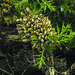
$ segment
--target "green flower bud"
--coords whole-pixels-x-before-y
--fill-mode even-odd
[[[22,21],[22,18],[20,18],[20,21]]]
[[[25,16],[25,15],[22,11],[21,14],[22,17]]]
[[[44,38],[44,35],[42,35],[42,38]]]
[[[40,29],[36,29],[38,30],[36,31],[40,33]]]
[[[45,38],[46,41],[48,39],[46,35]]]
[[[31,28],[33,28],[33,24],[31,24]]]
[[[28,21],[28,25],[29,24],[32,22]]]
[[[22,41],[26,43],[29,42],[29,39],[22,39]]]
[[[44,31],[45,36],[47,33],[47,31]]]
[[[41,42],[44,42],[44,39],[41,39]]]
[[[28,37],[32,34],[29,33],[27,33],[26,36]]]
[[[35,32],[31,31],[31,35],[32,34]]]
[[[36,34],[39,35],[39,32],[36,31]]]
[[[36,30],[36,26],[34,26],[34,30]]]
[[[27,33],[29,32],[26,30],[24,30],[25,35]]]
[[[32,19],[32,23],[33,22],[36,20]]]
[[[41,32],[43,32],[43,28],[41,28]]]
[[[38,39],[41,40],[41,37],[39,35]]]
[[[28,28],[28,31],[32,31],[32,28]]]
[[[24,21],[26,22],[27,20],[28,19],[24,17],[23,20]]]

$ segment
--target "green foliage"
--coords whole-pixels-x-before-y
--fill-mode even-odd
[[[12,0],[14,3],[14,5],[16,9],[20,14],[22,10],[22,5],[24,4],[25,7],[28,2],[28,0],[22,0],[20,1],[16,0]]]
[[[62,4],[60,6],[61,12],[67,13],[66,12],[68,11],[70,14],[72,12],[74,15],[75,11],[75,10],[72,9],[74,2],[74,0],[63,0]]]
[[[59,37],[60,45],[63,44],[65,47],[66,45],[66,47],[68,50],[72,47],[73,49],[74,46],[75,48],[75,45],[73,45],[73,47],[71,45],[73,43],[75,35],[75,32],[72,32],[71,25],[72,24],[67,24],[65,27],[64,22],[61,30],[60,32],[60,29],[57,24],[57,32]]]
[[[22,6],[23,5],[29,7],[30,7],[30,8],[32,11],[34,13],[44,11],[45,13],[48,8],[50,11],[55,11],[55,6],[53,6],[53,1],[45,0],[40,0],[42,1],[38,0],[35,0],[37,1],[33,0],[29,1],[30,0],[22,0],[20,1],[16,0],[12,0],[14,3],[15,7],[20,14]]]
[[[47,10],[44,14],[48,16],[49,18],[50,19],[51,19],[52,24],[54,28],[56,28],[56,24],[59,24],[57,25],[61,28],[63,22],[64,20],[65,25],[69,23],[70,24],[71,24],[72,29],[75,30],[74,26],[75,28],[75,21],[74,23],[75,17],[74,19],[75,15],[74,12],[75,14],[75,1],[73,0],[55,0],[53,1],[54,3],[53,4],[55,7],[56,8],[55,11],[51,11],[51,13],[47,8]]]
[[[49,8],[49,10],[54,11],[55,10],[53,4],[52,6],[53,2],[52,1],[44,0],[42,0],[42,3],[39,2],[39,3],[41,7],[42,10],[43,8],[44,12],[48,9],[46,8]]]
[[[33,55],[36,57],[37,62],[35,66],[38,66],[39,69],[41,69],[42,65],[46,65],[44,59],[45,59],[44,52],[44,48],[43,50],[38,52],[41,54],[37,55]]]
[[[51,12],[54,11],[55,11],[55,6],[53,6],[53,2],[48,0],[40,0],[42,1],[38,0],[34,1],[36,0],[32,0],[32,2],[30,2],[30,7],[33,13],[45,11],[44,12],[48,11],[47,10],[48,8]]]
[[[31,39],[37,41],[38,41],[38,40],[37,36],[33,35],[32,37],[31,35]]]

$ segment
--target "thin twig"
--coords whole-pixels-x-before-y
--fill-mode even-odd
[[[1,68],[0,69],[0,70],[10,75],[12,75],[12,74]]]
[[[36,66],[35,60],[34,53],[34,48],[33,51],[33,61]]]
[[[25,53],[25,56],[27,60],[29,63],[33,63],[33,61],[30,61]]]
[[[10,65],[9,64],[7,57],[6,56],[6,60],[10,69],[12,73],[12,75],[15,75]]]
[[[23,75],[26,71],[31,65],[32,64],[28,65],[28,67],[23,71],[21,75]]]

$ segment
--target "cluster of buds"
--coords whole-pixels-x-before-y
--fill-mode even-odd
[[[12,4],[11,6],[12,0],[2,0],[2,2],[0,4],[1,8],[0,6],[0,21],[2,21],[3,19],[4,23],[8,24],[6,25],[8,26],[14,22],[14,19],[17,19],[19,17],[15,18],[14,15],[14,13],[13,15],[11,9],[12,11]],[[12,15],[11,16],[11,14],[12,14]]]
[[[26,8],[25,12],[26,11],[27,14],[28,12],[28,15],[24,15],[23,11],[22,14],[25,16],[23,16],[19,19],[16,20],[16,21],[21,23],[17,24],[17,29],[19,33],[22,38],[23,43],[24,42],[26,42],[30,41],[30,39],[32,44],[33,49],[34,48],[38,48],[43,46],[44,44],[48,44],[48,37],[47,39],[48,35],[53,34],[55,34],[55,30],[53,30],[51,23],[51,21],[47,18],[49,17],[45,17],[41,14],[37,15],[38,14],[34,15],[33,14],[29,8]],[[32,40],[29,38],[32,36],[34,36],[35,35],[38,40],[39,43],[36,43],[35,40]]]

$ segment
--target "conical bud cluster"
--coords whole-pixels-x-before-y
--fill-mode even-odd
[[[37,15],[33,15],[33,14],[29,8],[26,8],[25,12],[26,11],[27,14],[28,12],[28,15],[16,20],[18,22],[20,22],[20,24],[17,24],[17,29],[19,33],[22,38],[22,40],[27,39],[30,39],[30,37],[35,35],[38,40],[39,43],[37,44],[34,39],[33,41],[32,39],[31,43],[32,43],[34,48],[37,48],[37,46],[41,46],[40,47],[44,44],[48,44],[47,41],[48,40],[47,36],[53,32],[52,30],[52,26],[50,20],[49,21],[48,17],[44,17],[41,13],[40,15],[35,14]],[[23,12],[23,14],[24,14],[24,13]],[[28,41],[29,41],[30,40],[28,40]]]

